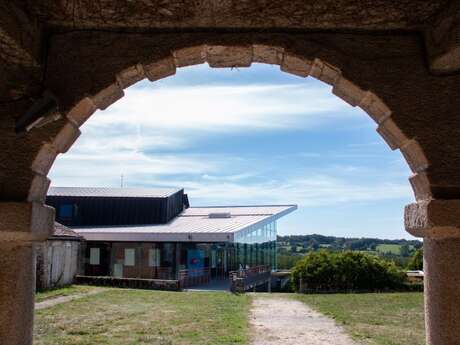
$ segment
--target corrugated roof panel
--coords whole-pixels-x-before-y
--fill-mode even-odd
[[[234,216],[241,215],[274,215],[282,212],[295,210],[298,207],[295,205],[262,205],[258,206],[235,206],[201,207],[192,207],[185,210],[180,216],[203,216],[216,213],[229,213]]]
[[[134,197],[143,198],[141,197],[150,198],[165,198],[180,191],[182,189],[161,189],[139,188],[114,188],[92,187],[49,187],[48,196],[61,196],[84,197]]]

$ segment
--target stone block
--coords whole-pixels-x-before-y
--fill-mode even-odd
[[[58,153],[55,147],[51,144],[44,144],[38,153],[33,162],[31,166],[31,170],[36,173],[45,176],[47,175],[50,169],[56,158]]]
[[[145,78],[145,74],[143,69],[143,65],[137,64],[126,69],[117,74],[116,78],[117,82],[120,87],[120,88],[125,89]]]
[[[432,199],[432,194],[429,180],[426,173],[424,172],[418,172],[420,173],[416,173],[409,178],[409,181],[411,185],[415,195],[417,201],[422,200],[427,200]]]
[[[406,143],[400,147],[400,152],[401,151],[409,166],[414,173],[422,172],[428,168],[429,164],[428,160],[425,155],[419,143],[415,140],[410,140]]]
[[[428,200],[420,201],[416,203],[410,204],[405,207],[405,226],[407,231],[413,235],[419,237],[441,238],[456,237],[460,237],[460,200]]]
[[[333,94],[339,97],[354,107],[360,104],[366,93],[360,88],[351,82],[347,78],[341,77],[334,85],[332,90]]]
[[[73,107],[67,115],[68,120],[74,123],[78,127],[84,124],[89,117],[97,110],[97,108],[93,101],[87,97],[80,101],[77,105]]]
[[[391,116],[392,112],[380,98],[373,93],[369,91],[367,91],[362,99],[358,105],[362,109],[378,124],[379,124]]]
[[[314,59],[311,70],[310,75],[330,85],[334,85],[341,77],[342,73],[339,69],[319,59]]]
[[[206,54],[206,59],[210,67],[217,68],[249,67],[251,65],[253,56],[252,46],[230,46],[216,45],[212,45],[207,47]]]
[[[55,211],[52,207],[37,202],[25,203],[7,202],[9,203],[0,203],[0,236],[3,241],[41,241],[47,239],[52,232],[54,227]]]
[[[144,72],[146,77],[152,82],[176,74],[176,66],[174,60],[172,56],[168,56],[168,57],[158,60],[149,64],[143,65]]]
[[[81,133],[77,126],[72,122],[68,121],[60,131],[57,135],[53,141],[52,145],[56,148],[58,152],[62,153],[66,153],[78,138]]]
[[[253,46],[253,62],[269,64],[281,65],[283,56],[284,48],[265,45],[255,44]]]
[[[306,77],[310,75],[311,70],[312,66],[312,62],[309,60],[285,52],[283,55],[282,61],[280,67],[281,71],[289,73],[298,76],[302,77]]]
[[[124,92],[116,82],[102,90],[94,96],[92,98],[93,103],[95,104],[98,109],[103,110],[107,108],[112,104],[124,96]]]
[[[377,131],[383,138],[392,150],[402,147],[403,145],[407,143],[408,139],[391,118],[387,118],[378,126]]]
[[[47,192],[51,181],[45,176],[37,174],[38,175],[35,175],[31,183],[31,186],[29,190],[28,199],[29,202],[39,202],[44,203],[46,199]]]
[[[184,67],[193,65],[202,64],[206,62],[206,45],[197,45],[199,46],[188,47],[177,49],[173,53],[174,60],[176,67]]]

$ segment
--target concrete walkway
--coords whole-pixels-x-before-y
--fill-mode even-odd
[[[95,288],[95,289],[86,293],[64,296],[53,298],[51,298],[42,302],[38,303],[35,304],[35,310],[38,310],[54,306],[55,305],[68,302],[74,300],[93,295],[107,290],[108,289],[100,288]]]
[[[275,296],[258,297],[254,294],[253,304],[251,310],[250,322],[252,330],[252,345],[259,345],[358,345],[334,321],[311,309],[302,302],[297,301],[286,298]]]

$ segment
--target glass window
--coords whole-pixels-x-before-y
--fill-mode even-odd
[[[90,248],[90,265],[99,265],[100,263],[100,248]]]
[[[156,248],[150,248],[149,251],[149,266],[152,267],[159,267],[160,265],[160,249]]]
[[[125,248],[124,253],[125,254],[124,259],[124,265],[127,266],[134,266],[135,264],[135,249],[133,248]]]

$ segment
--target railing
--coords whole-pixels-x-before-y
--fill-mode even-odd
[[[210,268],[202,268],[200,269],[187,269],[179,270],[178,275],[179,280],[181,288],[184,288],[209,283],[210,279]]]
[[[175,279],[174,274],[173,276],[173,271],[171,267],[155,267],[153,268],[152,269],[152,279],[160,279],[164,280],[171,279]]]
[[[230,275],[231,291],[236,292],[244,292],[259,285],[268,283],[268,289],[270,289],[271,270],[269,266],[262,265],[236,271],[232,271],[228,274]]]

